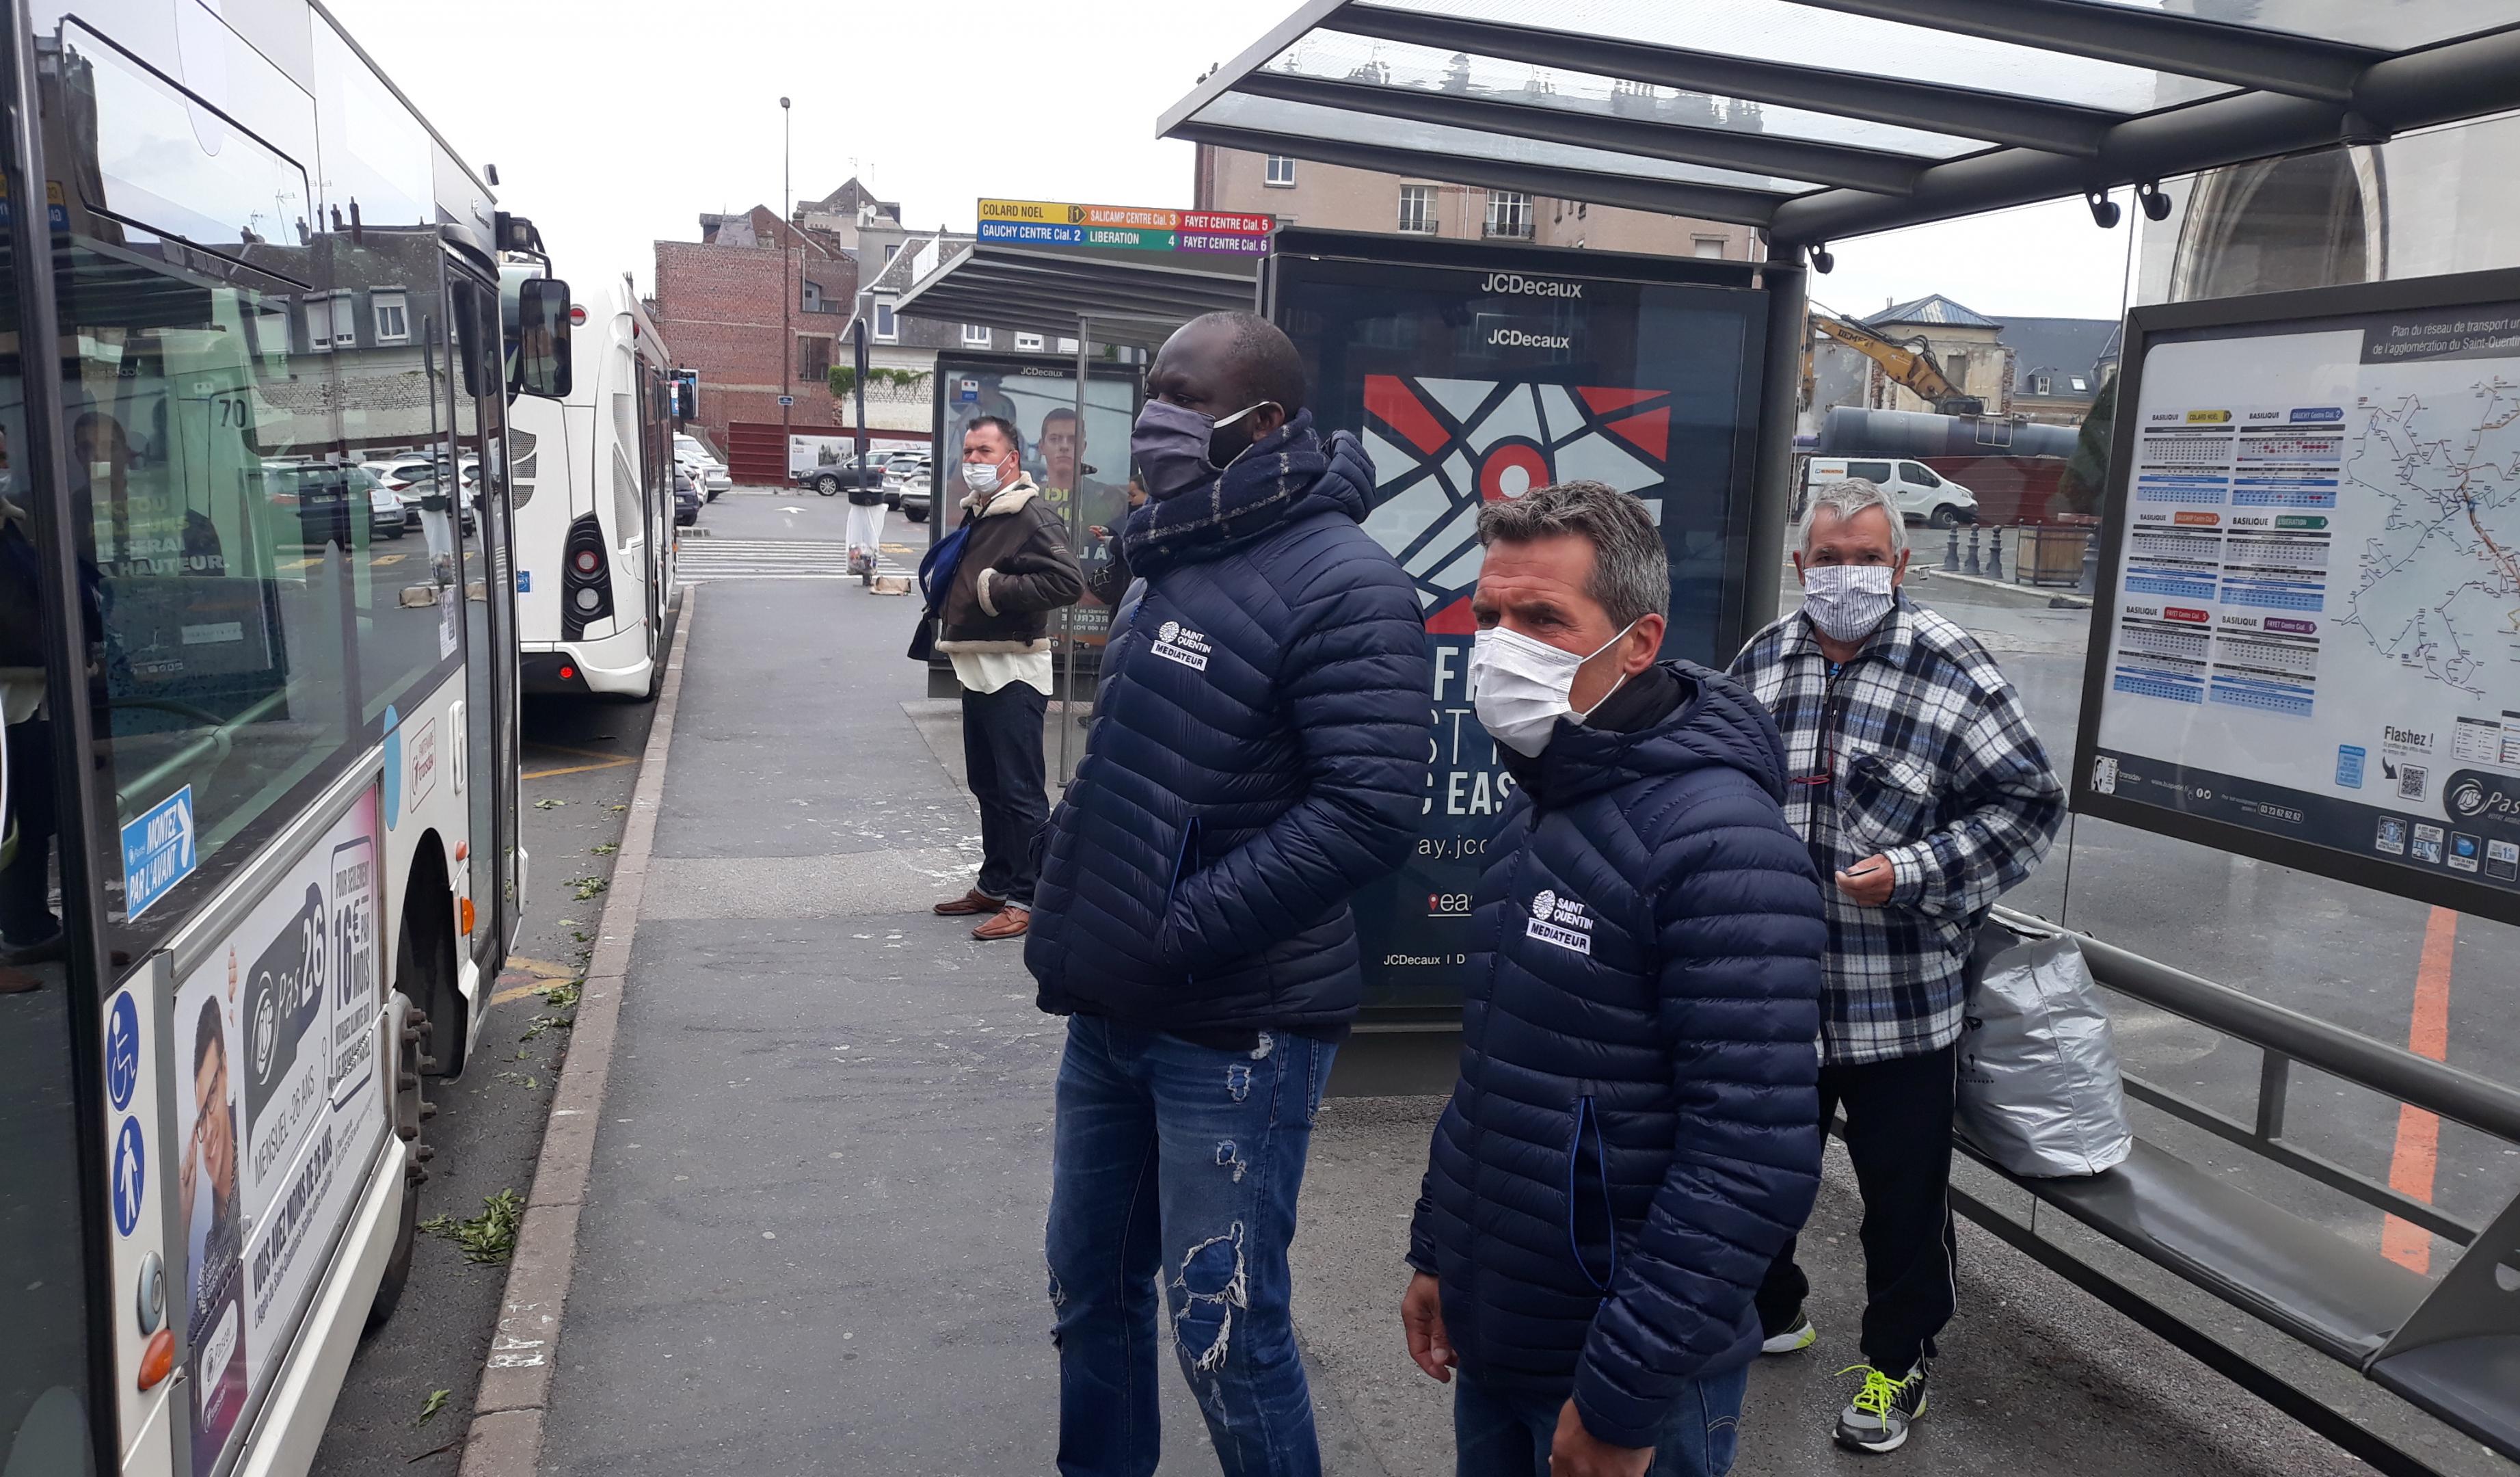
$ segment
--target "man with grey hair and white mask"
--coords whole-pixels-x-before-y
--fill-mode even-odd
[[[1843,1106],[1848,1153],[1862,1193],[1868,1298],[1860,1338],[1862,1382],[1837,1421],[1838,1444],[1874,1454],[1897,1449],[1925,1408],[1928,1364],[1954,1308],[1954,1239],[1947,1196],[1958,1042],[1974,931],[1996,900],[2042,861],[2064,813],[2063,789],[2012,686],[1973,637],[1901,592],[1911,554],[1901,516],[1877,484],[1846,479],[1817,490],[1801,523],[1794,562],[1805,595],[1802,608],[1754,636],[1731,670],[1775,716],[1785,744],[1789,780],[1784,811],[1822,876],[1828,929],[1821,1017],[1819,1105],[1822,1127]],[[1775,1260],[1756,1300],[1768,1354],[1792,1353],[1818,1340],[1802,1306],[1810,1287],[1789,1240]]]

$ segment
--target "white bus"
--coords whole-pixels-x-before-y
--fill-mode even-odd
[[[671,361],[626,275],[581,294],[573,313],[574,386],[564,402],[521,401],[513,410],[513,496],[521,682],[525,693],[656,694],[664,669],[663,625],[675,581],[674,470],[665,372]]]
[[[307,1470],[362,1327],[394,1306],[409,1269],[422,1167],[423,1073],[460,1070],[519,917],[527,869],[517,827],[517,676],[507,458],[510,398],[566,393],[566,285],[520,285],[516,346],[501,331],[499,252],[539,246],[313,0],[167,8],[129,0],[0,0],[0,177],[9,210],[0,217],[0,423],[8,458],[0,535],[0,1474],[256,1477]],[[425,538],[378,539],[395,514],[352,469],[386,456],[425,456],[445,470]]]

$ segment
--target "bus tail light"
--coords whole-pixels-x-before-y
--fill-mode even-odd
[[[565,539],[562,575],[563,593],[561,611],[563,641],[582,640],[588,627],[611,618],[614,609],[607,543],[602,525],[592,512],[573,519]]]

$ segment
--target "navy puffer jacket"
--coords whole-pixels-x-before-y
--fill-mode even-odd
[[[1812,1209],[1821,1160],[1816,1090],[1821,957],[1827,941],[1815,870],[1779,809],[1784,753],[1773,721],[1741,688],[1704,667],[1670,662],[1682,701],[1663,721],[1627,735],[1560,722],[1538,759],[1513,764],[1521,786],[1476,893],[1460,1081],[1435,1132],[1408,1261],[1441,1279],[1446,1330],[1466,1374],[1487,1384],[1572,1396],[1590,1433],[1621,1447],[1651,1445],[1682,1383],[1746,1363],[1759,1343],[1751,1298],[1774,1255]]]
[[[1360,527],[1373,474],[1353,435],[1318,436],[1307,412],[1253,447],[1218,483],[1139,510],[1123,539],[1138,585],[1114,613],[1087,751],[1050,825],[1025,957],[1046,1011],[1090,1013],[1164,1031],[1338,1027],[1354,1018],[1362,986],[1349,896],[1406,857],[1419,825],[1430,745],[1432,678],[1417,593],[1396,560]]]

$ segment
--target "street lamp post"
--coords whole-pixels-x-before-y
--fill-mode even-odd
[[[792,429],[791,425],[794,373],[794,344],[791,322],[792,299],[795,294],[788,275],[789,240],[792,192],[789,181],[792,156],[792,112],[788,96],[778,99],[783,112],[783,178],[781,230],[782,236],[782,339],[779,350],[783,366],[781,402],[783,436],[782,457],[789,462],[791,476],[793,470]]]

